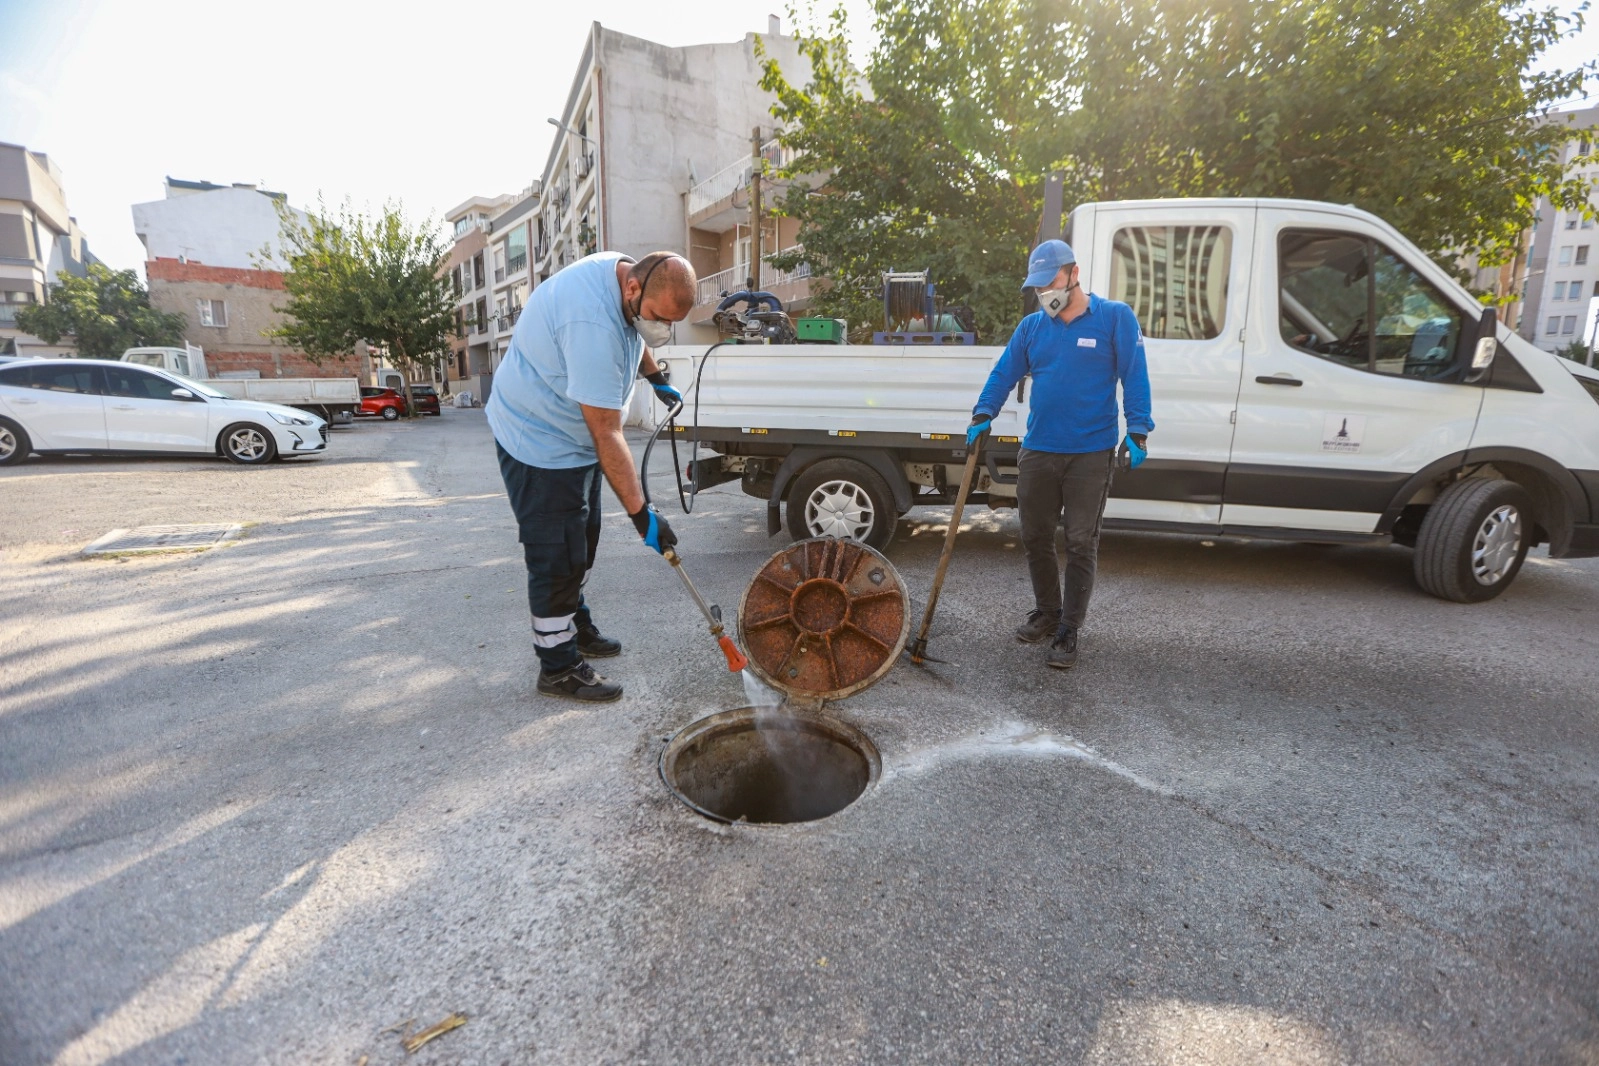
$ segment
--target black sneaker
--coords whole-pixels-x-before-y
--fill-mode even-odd
[[[591,624],[578,629],[576,640],[578,649],[586,659],[614,657],[619,654],[622,648],[620,641],[603,636],[595,625]]]
[[[1068,669],[1076,665],[1078,658],[1078,630],[1074,627],[1062,624],[1059,628],[1053,641],[1046,661],[1049,666],[1062,669]]]
[[[1028,643],[1036,643],[1055,631],[1059,624],[1059,613],[1039,610],[1033,610],[1029,614],[1026,622],[1015,630],[1017,640]]]
[[[609,681],[595,672],[587,662],[579,662],[576,666],[552,675],[541,670],[536,687],[541,695],[564,696],[587,702],[609,702],[620,698],[624,688],[618,683]]]

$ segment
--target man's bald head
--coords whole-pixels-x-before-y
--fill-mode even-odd
[[[684,257],[668,251],[657,251],[649,254],[631,266],[623,283],[624,306],[633,310],[633,316],[661,321],[676,322],[685,319],[692,309],[695,300],[697,280],[693,267]]]

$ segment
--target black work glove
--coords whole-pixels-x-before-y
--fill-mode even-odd
[[[683,399],[681,392],[671,385],[665,372],[659,370],[654,373],[645,376],[645,380],[650,383],[659,400],[669,407],[681,406]]]
[[[677,539],[666,520],[652,506],[646,505],[638,511],[629,515],[646,546],[664,555],[666,550],[677,545]]]

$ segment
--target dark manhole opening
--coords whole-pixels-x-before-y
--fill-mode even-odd
[[[719,821],[779,824],[819,820],[841,811],[861,796],[879,777],[881,762],[876,748],[862,732],[832,718],[794,715],[768,708],[743,708],[720,713],[689,725],[670,741],[659,760],[662,779],[678,798],[702,815]]]

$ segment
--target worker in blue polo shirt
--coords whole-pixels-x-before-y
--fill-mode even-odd
[[[628,404],[636,376],[644,376],[667,405],[682,400],[653,358],[652,349],[669,342],[672,324],[687,317],[695,299],[696,277],[690,263],[672,252],[655,252],[636,262],[620,253],[605,252],[582,258],[537,287],[522,312],[494,381],[486,412],[524,553],[535,649],[541,668],[536,687],[539,693],[593,702],[619,699],[623,687],[596,673],[585,660],[620,654],[621,643],[601,634],[584,599],[583,586],[594,563],[601,528],[600,479],[608,481],[647,546],[662,553],[677,542],[665,519],[648,506],[622,427],[622,413]]]
[[[1153,429],[1143,335],[1130,307],[1083,291],[1073,250],[1063,241],[1050,239],[1032,251],[1023,290],[1036,289],[1040,310],[1022,319],[981,391],[967,435],[967,448],[975,447],[1015,386],[1027,374],[1033,378],[1027,430],[1019,456],[1018,507],[1035,602],[1026,622],[1015,631],[1018,639],[1033,644],[1053,634],[1047,665],[1067,670],[1078,662],[1078,635],[1085,618],[1094,583],[1100,528],[1120,438],[1115,394],[1120,383],[1126,432],[1121,461],[1134,468],[1146,458],[1146,437]],[[1054,534],[1064,515],[1066,563],[1063,590]]]

